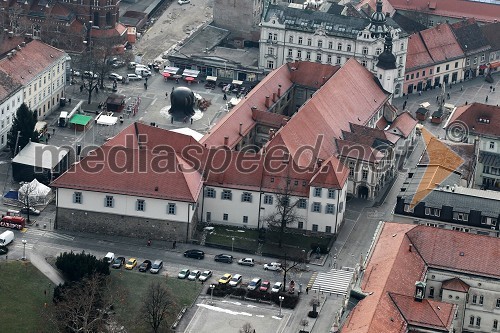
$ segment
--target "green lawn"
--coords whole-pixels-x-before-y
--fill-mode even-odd
[[[29,333],[36,332],[53,332],[54,330],[51,324],[47,321],[43,315],[44,303],[51,304],[53,286],[48,278],[47,278],[29,262],[10,261],[4,262],[0,262],[0,316],[2,320],[0,331],[5,332],[25,332]]]
[[[185,280],[180,280],[175,277],[164,278],[166,276],[155,275],[147,273],[140,273],[136,271],[112,270],[111,272],[112,280],[118,290],[122,291],[124,296],[117,305],[116,311],[119,322],[131,333],[136,333],[149,332],[152,330],[140,319],[140,309],[148,287],[152,281],[159,280],[165,283],[167,287],[172,293],[175,299],[176,306],[172,308],[170,316],[167,320],[169,328],[182,307],[191,305],[201,290],[201,284]]]
[[[231,227],[227,227],[217,226],[212,234],[207,234],[206,241],[208,243],[223,245],[229,247],[233,245],[235,249],[243,249],[252,251],[256,251],[258,246],[257,237],[258,239],[258,231],[253,229],[246,229]],[[234,244],[232,238],[234,238]]]

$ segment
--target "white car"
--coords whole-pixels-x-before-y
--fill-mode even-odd
[[[277,282],[272,286],[271,291],[271,293],[278,293],[283,290],[283,286],[282,282]]]
[[[96,73],[91,72],[93,71],[86,71],[83,73],[83,77],[86,78],[98,78],[98,74]]]
[[[268,263],[264,264],[264,268],[265,270],[276,271],[280,271],[281,269],[281,264],[276,262],[270,262],[272,263]]]
[[[190,2],[190,0],[178,0],[178,4],[180,5],[189,4]]]
[[[188,277],[188,280],[194,281],[200,277],[201,272],[198,270],[195,270],[191,271]]]
[[[198,279],[203,282],[207,281],[212,275],[212,271],[208,270],[205,271],[200,275]]]
[[[122,76],[116,73],[110,73],[109,75],[109,79],[114,80],[116,80],[120,81],[124,78]]]
[[[239,274],[235,274],[230,281],[229,284],[232,287],[237,287],[242,281],[242,276]]]
[[[127,74],[127,78],[131,81],[138,80],[142,80],[142,76],[135,74]]]
[[[105,255],[104,260],[104,261],[108,263],[112,263],[113,262],[115,257],[114,253],[110,252],[109,252]]]

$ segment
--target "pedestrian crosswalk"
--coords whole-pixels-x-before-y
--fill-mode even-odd
[[[58,239],[70,241],[71,241],[75,240],[73,236],[57,233],[44,230],[33,229],[29,229],[26,233],[27,235],[45,237],[45,238]]]

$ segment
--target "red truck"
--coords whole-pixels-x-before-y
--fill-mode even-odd
[[[25,226],[25,221],[26,221],[24,217],[16,216],[3,216],[1,220],[0,221],[0,226],[15,229],[22,230]]]

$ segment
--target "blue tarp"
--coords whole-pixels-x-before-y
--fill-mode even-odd
[[[18,191],[14,191],[12,190],[8,192],[4,195],[4,198],[18,200]]]

